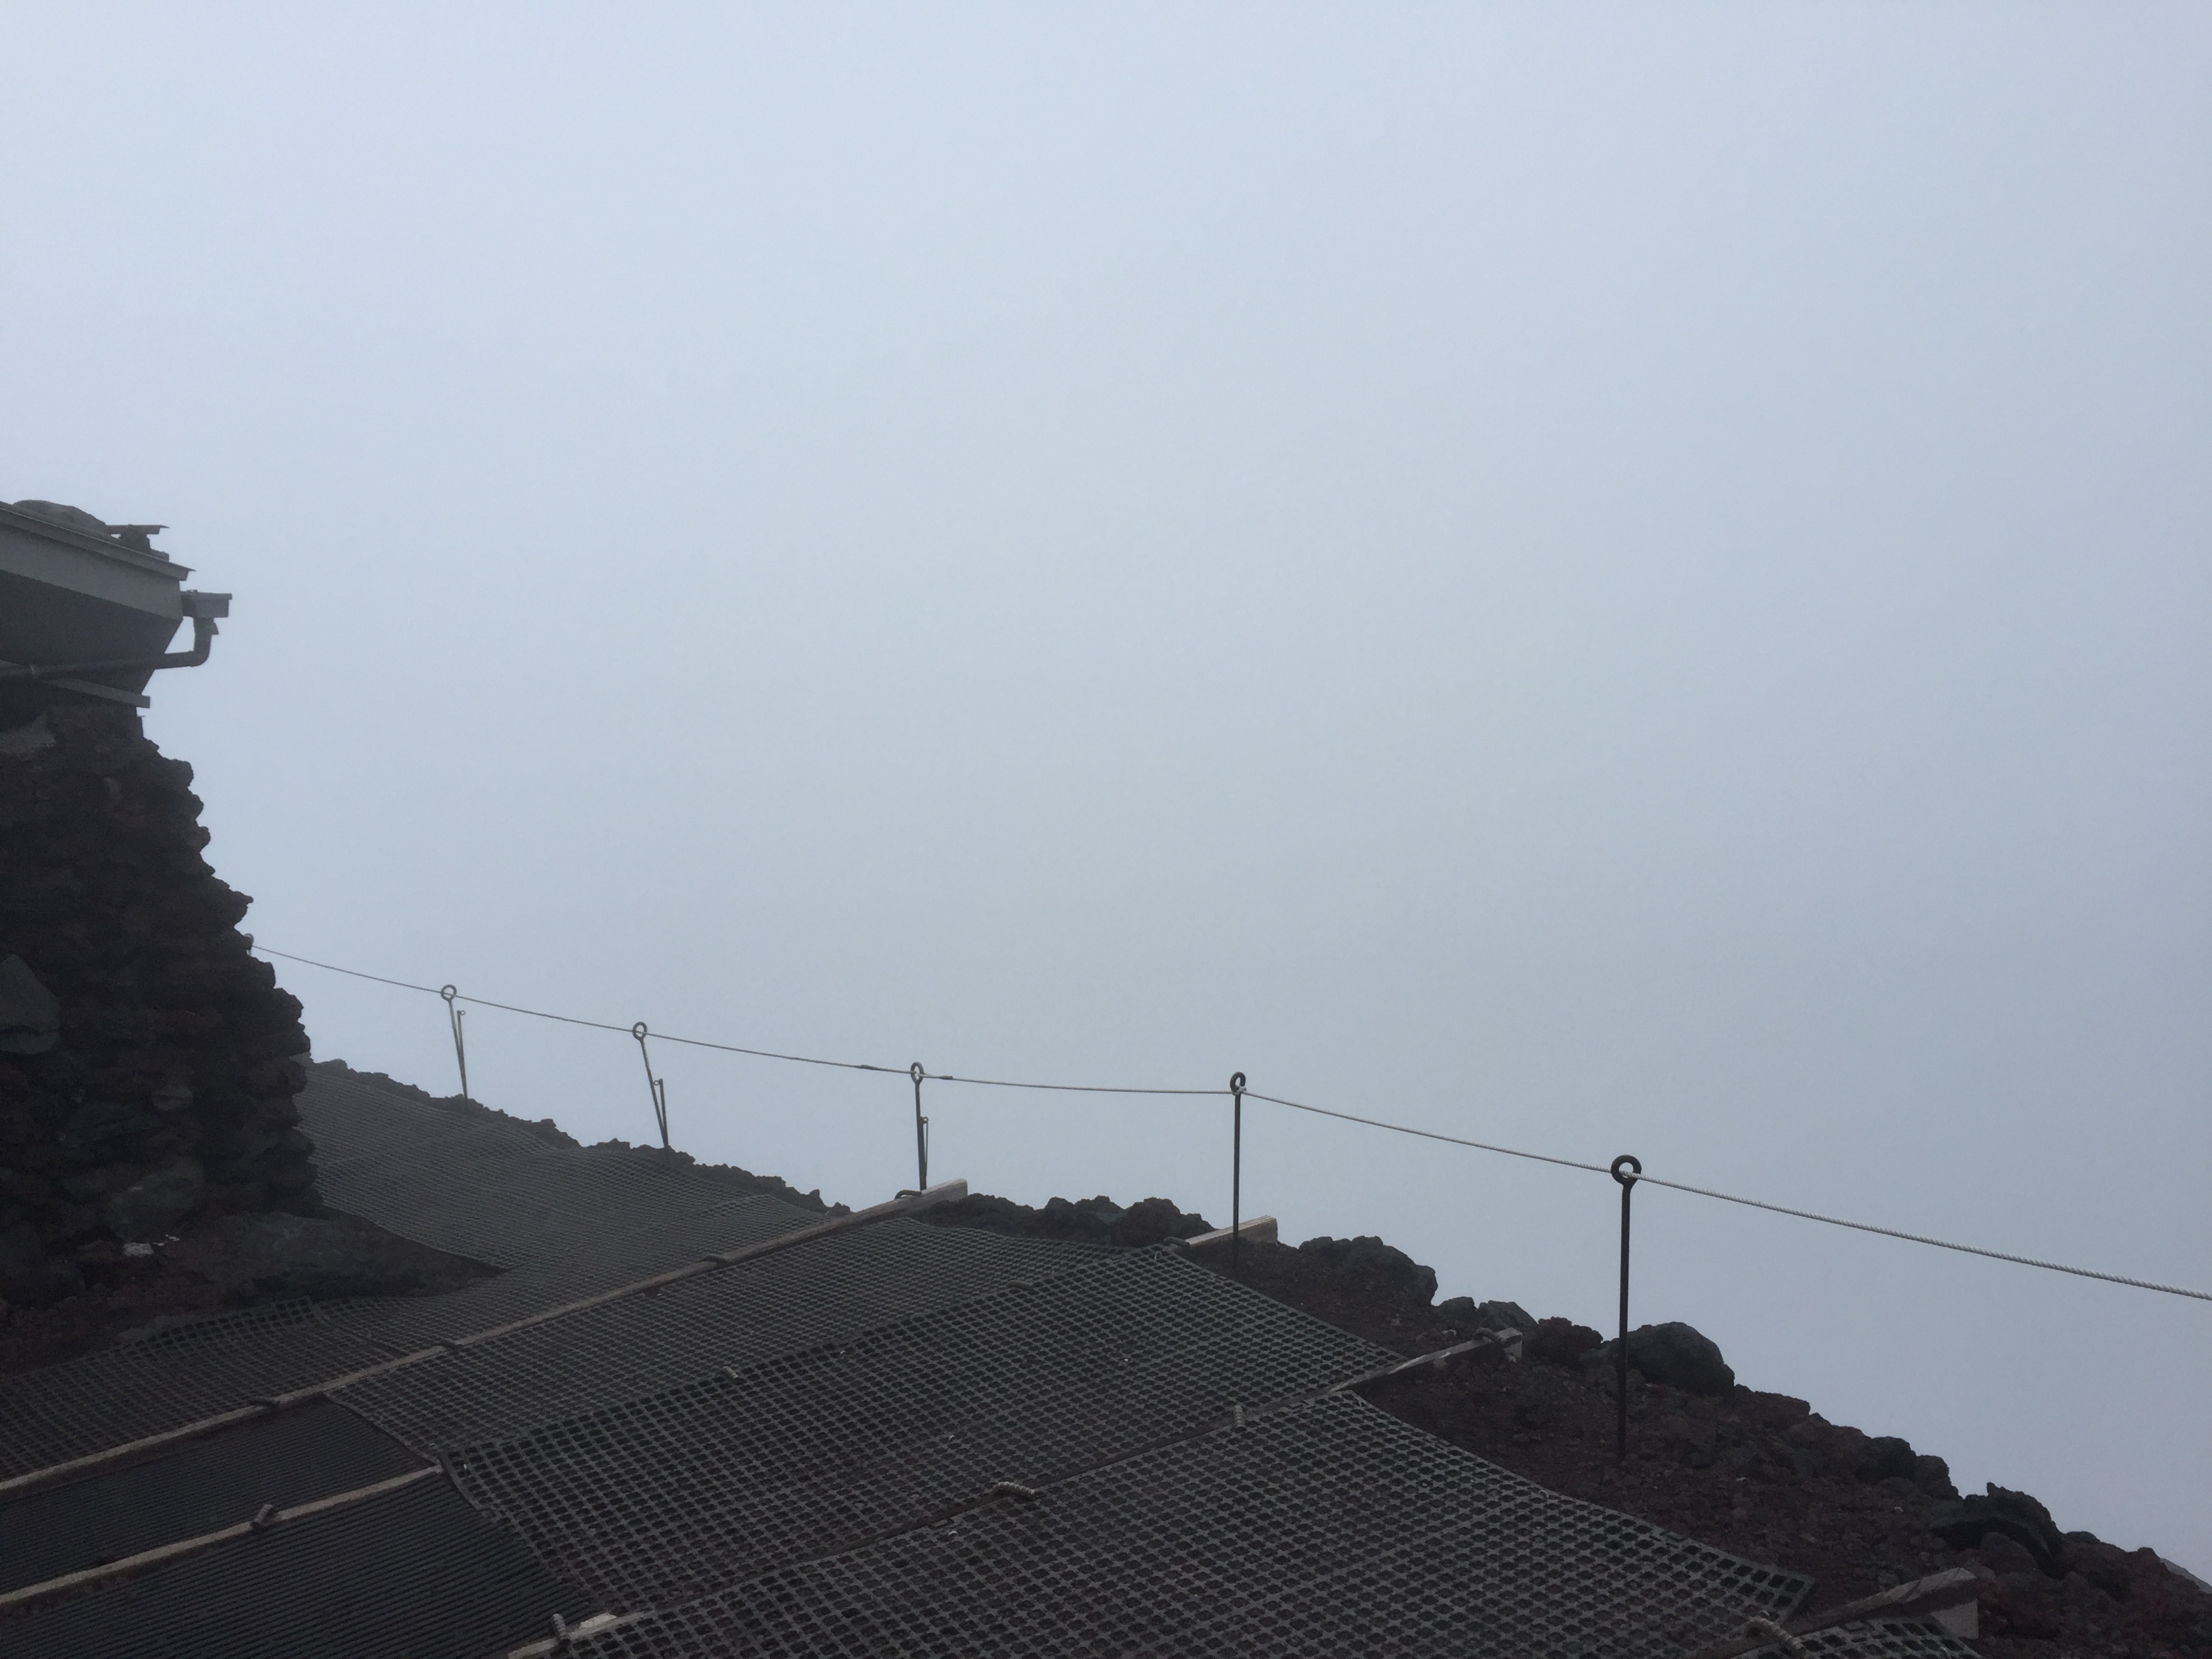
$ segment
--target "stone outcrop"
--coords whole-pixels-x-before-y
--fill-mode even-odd
[[[1039,1211],[994,1195],[981,1194],[933,1207],[925,1217],[934,1224],[965,1224],[1006,1233],[1127,1248],[1148,1247],[1170,1238],[1188,1238],[1212,1230],[1203,1216],[1182,1212],[1164,1199],[1148,1199],[1125,1208],[1103,1195],[1079,1202],[1055,1197]]]
[[[200,854],[207,842],[187,764],[162,757],[127,708],[60,702],[0,735],[0,1300],[40,1306],[82,1288],[75,1255],[103,1241],[143,1242],[176,1232],[198,1215],[259,1212],[320,1212],[311,1146],[292,1101],[303,1081],[301,1012],[237,927],[250,902],[219,880]]]
[[[1434,1268],[1415,1262],[1405,1253],[1370,1235],[1345,1240],[1325,1236],[1305,1241],[1297,1247],[1303,1254],[1341,1270],[1370,1275],[1395,1285],[1425,1304],[1433,1297],[1437,1283]]]
[[[1650,1381],[1695,1394],[1723,1395],[1735,1386],[1735,1376],[1716,1344],[1689,1325],[1677,1322],[1638,1328],[1627,1334],[1629,1365]],[[1617,1365],[1619,1339],[1603,1344],[1604,1363]]]

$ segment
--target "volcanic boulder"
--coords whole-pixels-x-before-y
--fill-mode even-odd
[[[1370,1235],[1345,1240],[1325,1236],[1305,1241],[1297,1247],[1301,1253],[1333,1266],[1381,1279],[1425,1308],[1431,1301],[1437,1285],[1434,1268],[1414,1262],[1406,1253]]]
[[[1631,1368],[1642,1372],[1646,1380],[1680,1389],[1691,1394],[1723,1395],[1735,1387],[1735,1374],[1716,1344],[1688,1324],[1672,1322],[1638,1328],[1628,1334],[1628,1357]],[[1618,1339],[1605,1344],[1602,1352],[1608,1364],[1617,1364]]]

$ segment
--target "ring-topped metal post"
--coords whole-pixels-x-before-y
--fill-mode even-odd
[[[1626,1465],[1628,1418],[1630,1231],[1632,1189],[1641,1170],[1640,1161],[1632,1155],[1622,1155],[1613,1159],[1609,1171],[1621,1188],[1619,1325],[1616,1359],[1618,1401],[1616,1464]]]
[[[927,1173],[928,1147],[927,1132],[929,1121],[921,1110],[921,1084],[927,1074],[921,1062],[915,1061],[910,1066],[909,1073],[914,1085],[915,1130],[917,1140],[918,1192],[927,1190],[928,1186]]]
[[[447,1006],[449,1023],[455,1048],[460,1081],[460,1091],[463,1098],[469,1098],[462,1021],[465,1012],[455,1006],[459,994],[454,985],[448,983],[441,988],[439,993]]]
[[[639,1043],[661,1141],[662,1150],[665,1155],[672,1151],[670,1140],[665,1086],[665,1080],[655,1077],[651,1066],[647,1047],[648,1027],[641,1019],[631,1027],[631,1034]]]
[[[1242,1102],[1246,1085],[1246,1075],[1240,1071],[1232,1074],[1229,1087],[1232,1097],[1232,1209],[1231,1234],[1232,1275],[1241,1276],[1241,1124]]]

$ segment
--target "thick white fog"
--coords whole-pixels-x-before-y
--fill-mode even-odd
[[[0,491],[173,526],[161,544],[236,603],[207,667],[157,676],[148,732],[196,768],[216,864],[263,944],[405,981],[740,1044],[993,1077],[1210,1087],[1242,1068],[1267,1093],[1681,1180],[2117,1273],[2212,1289],[2212,17],[2199,7],[122,7],[11,5],[0,23]],[[1705,1329],[1747,1381],[2044,1498],[2061,1522],[2212,1571],[2212,1308],[1647,1189],[1639,1195],[1635,1315]],[[1243,1203],[1298,1238],[1378,1232],[1462,1291],[1609,1323],[1618,1203],[1608,1180],[1249,1106]],[[1227,1219],[1227,1104],[929,1086],[933,1173],[1018,1198],[1162,1195]],[[677,1144],[865,1204],[914,1178],[906,1082],[659,1046]],[[478,1008],[467,1022],[473,1093],[591,1139],[654,1135],[634,1042]],[[453,1058],[438,1000],[280,963],[320,1054],[452,1092]]]

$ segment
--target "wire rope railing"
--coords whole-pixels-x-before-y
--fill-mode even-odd
[[[1516,1148],[1262,1093],[1248,1087],[1240,1071],[1227,1087],[1207,1088],[1121,1085],[974,1077],[927,1071],[917,1061],[903,1066],[800,1054],[652,1030],[653,1039],[708,1050],[797,1064],[897,1076],[910,1081],[915,1088],[919,1187],[927,1187],[927,1121],[921,1113],[921,1085],[924,1080],[1000,1089],[1140,1097],[1230,1099],[1236,1108],[1231,1158],[1241,1171],[1242,1102],[1251,1100],[1379,1130],[1622,1180],[1625,1200],[1629,1184],[1647,1184],[1723,1202],[1972,1256],[2203,1302],[2212,1302],[2212,1292],[1988,1248],[1745,1196],[1649,1174],[1632,1158],[1595,1163]],[[254,943],[257,953],[383,985],[442,998],[452,1014],[459,1003],[638,1038],[642,1048],[643,1022],[623,1024],[534,1009],[459,992],[453,986],[424,986],[311,958]],[[653,1078],[649,1060],[647,1070],[664,1146],[668,1136],[665,1084]],[[1241,1242],[1241,1220],[1231,1219],[1231,1246]],[[1624,1212],[1623,1281],[1625,1297],[1626,1238]],[[457,1019],[454,1025],[457,1060],[461,1054]],[[1623,1181],[1625,1164],[1638,1172]],[[464,1093],[466,1090],[465,1060],[461,1059]]]

